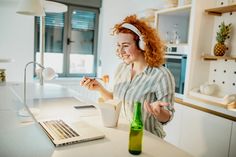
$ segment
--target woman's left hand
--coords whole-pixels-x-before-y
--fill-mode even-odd
[[[157,118],[158,118],[161,113],[161,111],[164,106],[169,106],[169,103],[165,102],[162,102],[158,101],[150,103],[146,101],[144,103],[144,109],[148,112],[153,115]]]

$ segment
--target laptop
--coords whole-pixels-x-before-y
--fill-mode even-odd
[[[47,120],[43,121],[39,121],[34,117],[32,113],[30,114],[36,122],[36,123],[40,124],[44,131],[55,146],[63,146],[78,143],[95,140],[104,138],[105,137],[104,133],[99,130],[96,128],[82,121],[78,121],[71,123],[67,123],[64,121],[60,119]],[[45,105],[55,105],[55,103],[63,102],[64,105],[81,105],[81,102],[75,98],[71,97],[67,97],[69,98],[54,98],[46,100],[43,100],[47,103]],[[26,105],[28,112],[30,112],[30,109]],[[51,104],[50,103],[51,100]]]
[[[47,135],[55,146],[62,146],[72,144],[89,141],[100,139],[105,137],[105,135],[97,129],[91,126],[84,122],[80,121],[81,122],[76,122],[69,124],[65,123],[64,121],[59,119],[60,120],[52,120],[40,122],[39,123],[42,127],[46,133]]]

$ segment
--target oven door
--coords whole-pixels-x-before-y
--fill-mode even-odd
[[[184,90],[185,75],[186,69],[186,64],[187,56],[185,55],[176,55],[172,54],[174,55],[165,55],[166,63],[165,61],[165,66],[170,70],[173,75],[175,79],[175,92],[178,93],[183,94]]]

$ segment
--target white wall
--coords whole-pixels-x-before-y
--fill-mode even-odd
[[[23,81],[23,77],[24,65],[28,62],[33,60],[34,44],[34,18],[29,16],[25,16],[16,14],[16,10],[18,2],[18,0],[0,0],[0,37],[0,59],[7,58],[14,59],[14,62],[8,63],[0,63],[0,68],[6,69],[7,81]],[[29,67],[26,73],[32,76],[32,67]],[[28,78],[29,81],[29,77]],[[32,81],[32,77],[31,78]]]
[[[24,67],[26,63],[33,60],[34,42],[34,18],[29,16],[19,15],[15,13],[19,0],[0,0],[0,19],[1,23],[0,28],[0,59],[5,58],[10,58],[16,60],[11,63],[0,63],[0,68],[5,68],[7,75],[7,81],[23,81],[23,73]],[[157,9],[162,7],[165,0],[127,0],[102,0],[102,7],[100,11],[99,35],[98,52],[102,63],[101,72],[103,74],[108,74],[111,76],[113,76],[116,67],[119,62],[118,58],[115,55],[115,45],[113,42],[113,37],[109,34],[111,34],[111,28],[118,22],[128,15],[145,10],[147,8],[153,8]],[[32,79],[32,66],[27,69],[28,80]]]

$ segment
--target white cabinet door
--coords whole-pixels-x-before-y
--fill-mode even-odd
[[[193,155],[197,157],[226,157],[228,156],[230,137],[231,131],[232,121],[216,116],[197,110],[188,107],[184,107],[182,115],[182,128],[180,138],[180,148],[181,148]]]
[[[233,122],[231,139],[230,150],[229,157],[236,157],[236,122]]]
[[[181,126],[182,124],[182,116],[183,106],[177,103],[174,104],[175,111],[173,119],[168,123],[165,126],[164,124],[164,129],[166,133],[166,135],[165,140],[174,145],[178,147],[179,146]]]

